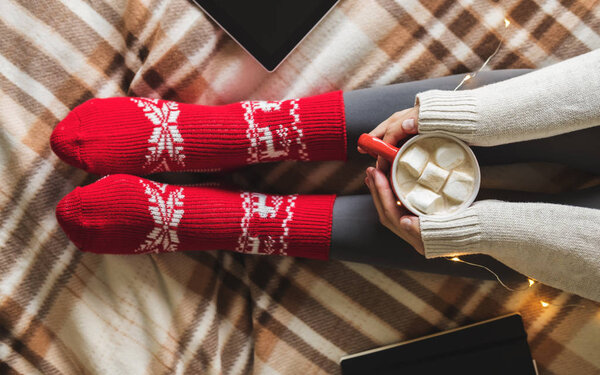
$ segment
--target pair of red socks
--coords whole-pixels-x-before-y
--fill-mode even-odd
[[[255,163],[285,160],[344,160],[346,156],[346,134],[342,93],[338,91],[313,97],[280,101],[250,101],[220,106],[193,105],[146,98],[119,98],[93,99],[75,108],[54,130],[50,141],[54,152],[67,163],[92,173],[104,175],[113,174],[83,188],[76,188],[57,205],[57,218],[63,229],[75,245],[83,251],[125,254],[196,250],[230,250],[245,253],[286,255],[322,259],[328,258],[334,195],[272,195],[197,187],[170,186],[134,176],[166,171],[219,171]]]

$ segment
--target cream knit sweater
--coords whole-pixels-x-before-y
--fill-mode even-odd
[[[600,302],[600,210],[563,205],[539,203],[512,203],[489,200],[477,202],[464,211],[447,219],[421,219],[420,225],[427,258],[478,253],[488,254],[516,270],[541,282]],[[512,79],[471,90],[453,91],[432,90],[418,94],[416,99],[419,106],[419,133],[441,131],[459,138],[472,145],[489,146],[546,137],[600,125],[600,49]]]

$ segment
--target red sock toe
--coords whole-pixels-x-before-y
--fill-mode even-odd
[[[244,253],[285,255],[321,259],[328,259],[330,241],[332,209],[335,195],[271,195],[256,193],[228,191],[212,188],[171,186],[128,175],[111,175],[85,187],[77,189],[65,197],[57,206],[57,216],[60,224],[69,237],[81,250],[99,253],[111,253],[126,254],[202,250],[230,250]]]
[[[56,216],[58,222],[70,239],[78,248],[84,248],[85,244],[84,231],[81,230],[84,226],[82,219],[80,193],[79,195],[80,188],[78,187],[62,199],[56,207]]]
[[[55,128],[51,136],[51,140],[50,141],[52,149],[63,161],[78,168],[86,169],[86,166],[82,162],[79,151],[79,146],[80,122],[76,111],[74,110],[69,113],[66,118],[61,121]]]
[[[286,160],[342,160],[346,158],[346,141],[343,96],[340,91],[317,96],[281,101],[249,101],[220,106],[193,105],[153,99],[122,97],[90,100],[77,107],[56,128],[51,139],[51,144],[57,155],[70,164],[98,174],[127,173],[143,175],[163,171],[211,171],[242,166],[248,164]]]

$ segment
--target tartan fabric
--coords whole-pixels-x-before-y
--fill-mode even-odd
[[[515,311],[522,312],[534,358],[543,374],[597,374],[600,370],[600,305],[544,286],[512,294],[493,281],[483,281],[349,263],[252,256],[220,252],[148,255],[129,257],[78,253],[59,228],[54,217],[55,204],[76,186],[93,179],[56,159],[47,142],[54,127],[72,108],[90,98],[131,95],[210,105],[246,100],[283,99],[467,72],[478,68],[493,51],[502,35],[505,14],[512,21],[503,47],[491,63],[492,68],[535,68],[600,48],[600,4],[594,0],[568,1],[521,0],[464,2],[448,0],[343,0],[274,74],[269,74],[188,0],[4,0],[0,2],[0,260],[0,369],[26,374],[117,373],[266,373],[270,374],[339,373],[338,361],[342,355],[412,338]],[[230,177],[233,182],[266,191],[363,193],[364,164],[287,162],[247,168]],[[599,181],[564,169],[537,165],[517,167],[528,189],[554,191]],[[503,166],[484,171],[484,188],[502,187]],[[539,299],[567,306],[541,308]]]

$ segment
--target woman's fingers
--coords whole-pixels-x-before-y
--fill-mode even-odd
[[[388,223],[392,224],[399,221],[400,217],[399,207],[397,206],[396,199],[388,180],[384,174],[379,170],[373,168],[372,174],[376,191],[379,199],[383,216],[387,219]]]
[[[418,132],[417,120],[416,119],[411,117],[412,118],[408,118],[404,119],[401,125],[404,132],[404,133],[409,134],[417,134]]]
[[[418,134],[418,118],[419,108],[420,107],[416,106],[405,111],[404,115],[401,120],[401,126],[403,130],[406,134]]]
[[[388,117],[387,119],[382,122],[370,132],[369,131],[369,135],[382,139],[385,134],[388,126],[392,121],[392,117]]]
[[[410,108],[405,110],[394,113],[389,119],[391,120],[387,127],[383,140],[393,145],[397,145],[399,141],[405,138],[409,135],[418,133],[417,117],[418,113],[418,108]]]
[[[396,146],[403,139],[407,137],[407,135],[401,127],[398,119],[394,119],[394,122],[389,125],[383,137],[383,141],[389,144]],[[379,170],[388,171],[390,167],[390,162],[379,156],[377,166]],[[397,115],[395,113],[392,117]]]
[[[367,177],[365,180],[370,190],[381,223],[397,235],[409,243],[419,254],[424,254],[424,246],[421,238],[419,221],[418,217],[408,213],[406,209],[397,205],[396,198],[388,180],[382,171],[372,168],[367,168]]]
[[[411,215],[405,215],[400,218],[400,225],[403,230],[407,232],[412,239],[413,240],[408,242],[411,243],[417,252],[424,256],[424,248],[420,231],[420,225],[418,217]]]
[[[418,133],[418,107],[413,107],[394,113],[376,127],[369,133],[370,135],[381,139],[385,142],[395,146],[409,135],[416,134]],[[381,157],[378,157],[376,167],[381,170],[385,171],[389,170],[390,162]],[[357,145],[357,147],[358,152],[363,153],[363,154],[368,152]]]
[[[369,135],[382,139],[385,135],[390,124],[394,122],[393,116],[390,116],[373,129],[372,131],[368,133]],[[358,148],[359,152],[366,153],[364,149],[363,151],[360,147]]]
[[[420,231],[419,222],[417,217],[413,215],[404,215],[400,217],[400,225],[403,230],[414,235],[419,235],[420,237]]]
[[[373,172],[375,171],[375,168],[369,167],[367,170],[367,185],[369,189],[376,209],[378,213],[379,219],[382,224],[386,225],[388,219],[384,215],[384,213],[378,191],[375,185]]]
[[[397,112],[390,116],[382,125],[385,124],[385,133],[382,139],[385,142],[395,146],[401,141],[410,135],[418,133],[418,108],[414,107]],[[380,157],[379,156],[377,164],[378,169],[386,171],[390,168],[390,162]]]
[[[387,119],[381,123],[370,132],[368,134],[370,135],[382,139],[385,134],[386,129],[388,125],[390,118]],[[357,150],[361,153],[365,154],[367,151],[363,149],[359,146],[357,146]]]

